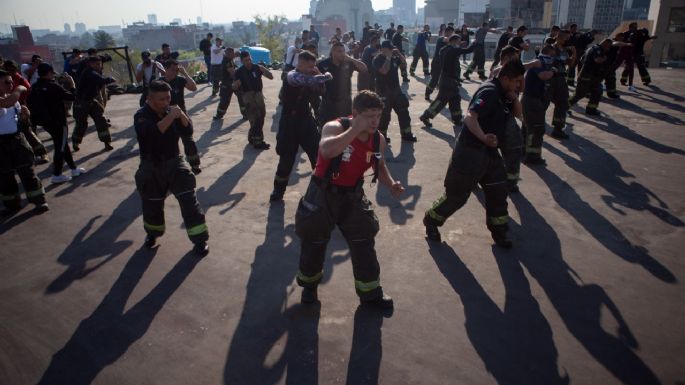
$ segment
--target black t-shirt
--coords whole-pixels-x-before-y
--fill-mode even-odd
[[[524,41],[523,37],[517,35],[515,36],[514,36],[509,40],[508,45],[518,49],[518,50],[522,50],[522,48],[521,48],[524,43]]]
[[[333,77],[332,81],[326,82],[325,91],[323,98],[327,100],[338,100],[351,97],[351,80],[352,74],[355,68],[350,62],[343,62],[339,66],[334,64],[332,58],[328,58],[318,63],[317,66],[321,73],[330,72]]]
[[[374,70],[376,74],[376,92],[381,95],[383,95],[395,89],[400,89],[400,84],[398,70],[400,66],[400,60],[396,57],[392,57],[389,71],[386,75],[381,74],[379,70],[384,64],[387,59],[385,55],[380,54],[374,59],[373,64]]]
[[[393,36],[392,39],[392,43],[400,52],[404,52],[403,49],[403,37],[401,33],[400,32],[396,32]]]
[[[212,45],[210,40],[205,38],[206,39],[201,40],[199,45],[199,49],[202,51],[205,56],[210,56],[211,54],[211,45]]]
[[[32,119],[34,119],[36,123],[47,126],[61,127],[67,125],[66,112],[64,101],[73,101],[74,97],[73,93],[66,90],[57,82],[48,80],[40,77],[35,84],[31,87],[31,92],[28,97],[27,101],[27,105],[30,110]]]
[[[101,86],[114,82],[113,78],[106,78],[104,77],[94,69],[90,67],[86,67],[81,75],[77,88],[77,100],[85,100],[89,101],[94,99],[99,95]]]
[[[235,64],[234,64],[233,60],[232,60],[225,57],[222,60],[221,67],[222,79],[222,83],[230,87],[231,83],[234,79],[228,71],[228,69],[233,68],[235,68]]]
[[[497,51],[501,51],[501,49],[507,45],[512,36],[512,34],[508,32],[504,32],[500,37],[497,44],[496,49]]]
[[[397,31],[393,28],[390,28],[386,30],[384,34],[384,38],[387,40],[391,40],[394,36],[396,32]]]
[[[177,157],[180,153],[178,143],[180,136],[192,136],[193,129],[191,122],[187,127],[183,127],[179,119],[176,119],[168,129],[163,134],[156,125],[162,118],[146,104],[134,114],[134,126],[139,144],[141,158],[145,158],[157,161],[163,161]]]
[[[544,99],[546,92],[546,82],[540,79],[539,74],[546,70],[541,67],[539,68],[531,68],[526,71],[525,76],[525,86],[523,91],[524,95],[540,99]]]
[[[170,85],[171,89],[171,98],[170,105],[177,105],[185,112],[186,110],[184,96],[185,86],[187,83],[187,79],[184,77],[179,75],[170,81],[167,81],[165,77],[161,78]]]
[[[243,65],[236,71],[235,76],[235,80],[240,80],[241,84],[241,91],[246,92],[253,91],[257,92],[261,92],[263,88],[262,77],[262,73],[258,65],[253,64],[250,69]]]
[[[461,68],[459,62],[459,58],[461,55],[473,52],[475,45],[472,45],[467,48],[455,47],[448,45],[441,49],[440,54],[440,60],[442,65],[441,70],[441,78],[458,79],[461,71]]]
[[[442,48],[448,44],[445,40],[448,38],[438,37],[438,39],[436,43],[434,58],[435,59],[439,58],[440,52]]]
[[[478,123],[485,134],[495,134],[500,142],[504,143],[506,139],[505,131],[506,121],[509,111],[504,101],[505,93],[498,79],[495,79],[484,82],[478,89],[471,100],[468,109],[478,114]],[[461,132],[459,140],[465,143],[475,145],[481,145],[483,144],[466,126]]]

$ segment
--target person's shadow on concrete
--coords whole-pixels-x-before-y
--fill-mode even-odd
[[[412,143],[401,142],[400,153],[396,156],[392,155],[392,150],[388,145],[386,148],[386,163],[391,174],[395,180],[401,182],[405,188],[405,192],[399,199],[395,199],[385,187],[381,187],[379,182],[376,187],[376,200],[379,206],[386,206],[390,208],[389,214],[393,223],[401,225],[406,224],[407,220],[414,216],[407,211],[413,211],[421,195],[422,189],[421,185],[409,185],[409,173],[416,162],[414,146]],[[410,199],[408,203],[403,203],[406,199]]]
[[[266,385],[278,383],[286,372],[286,384],[301,385],[318,384],[318,326],[320,315],[320,303],[305,305],[298,304],[288,305],[288,298],[297,287],[292,283],[298,270],[298,259],[300,244],[296,239],[293,223],[284,227],[284,204],[273,204],[269,206],[264,242],[256,248],[251,274],[247,284],[245,301],[238,325],[228,348],[227,359],[224,369],[224,384],[233,384],[237,385],[254,384]],[[273,357],[270,353],[283,336],[288,336],[281,356]],[[330,272],[324,275],[324,283],[330,278],[333,260],[329,257],[324,270]],[[329,249],[339,249],[340,240],[332,240],[333,248],[329,243]],[[336,259],[340,262],[345,259]]]
[[[114,209],[112,213],[97,229],[93,231],[94,224],[102,217],[99,215],[91,218],[77,234],[71,242],[57,258],[57,262],[63,265],[67,265],[67,269],[46,287],[45,294],[52,294],[61,292],[71,285],[74,281],[85,277],[118,256],[131,246],[133,242],[129,240],[118,240],[120,236],[141,214],[138,194],[135,190]],[[91,267],[86,267],[88,261],[103,257],[103,259]]]
[[[565,181],[545,167],[532,167],[531,169],[546,183],[550,190],[553,199],[593,237],[612,253],[630,263],[635,263],[640,265],[654,276],[664,282],[673,283],[677,282],[675,275],[667,268],[649,254],[648,250],[631,242],[623,235],[621,231],[580,197],[576,191]],[[512,200],[519,195],[511,195]]]
[[[125,311],[128,300],[156,253],[156,249],[149,250],[143,247],[135,252],[125,266],[120,275],[102,301],[91,315],[82,321],[72,336],[62,349],[56,352],[38,384],[43,385],[65,384],[74,385],[90,385],[102,370],[116,361],[138,340],[145,334],[156,316],[176,290],[181,286],[200,260],[193,252],[187,253],[144,298]]]
[[[542,313],[538,302],[532,295],[530,285],[521,266],[509,252],[501,252],[493,247],[493,251],[502,276],[506,292],[504,308],[502,311],[452,248],[445,243],[439,244],[428,240],[430,253],[439,269],[459,296],[464,307],[466,332],[474,348],[483,361],[488,372],[502,385],[560,385],[569,383],[568,375],[560,375],[557,368],[558,353],[554,343],[551,327]]]
[[[511,258],[517,259],[542,288],[569,331],[595,359],[625,385],[661,384],[656,376],[634,351],[638,348],[638,343],[618,308],[601,286],[594,284],[584,284],[580,276],[564,261],[559,238],[554,230],[527,199],[519,193],[510,197],[520,216],[520,226],[510,222],[514,234],[524,241],[515,243],[514,249],[505,253]],[[618,328],[610,333],[603,328],[602,313],[604,307],[618,324]]]
[[[354,316],[354,327],[352,343],[348,365],[346,385],[374,385],[378,384],[380,366],[382,359],[382,335],[381,330],[384,318],[392,317],[392,309],[385,311],[365,305],[359,305]]]

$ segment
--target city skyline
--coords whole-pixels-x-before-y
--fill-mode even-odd
[[[33,0],[8,0],[5,7],[8,11],[0,17],[0,24],[10,25],[24,24],[36,29],[48,29],[63,32],[65,23],[69,23],[73,30],[75,22],[84,22],[88,29],[96,29],[100,26],[122,25],[140,21],[146,22],[148,14],[155,14],[159,23],[168,24],[178,17],[185,24],[194,23],[200,15],[204,22],[219,24],[243,20],[252,20],[255,15],[282,15],[293,21],[309,11],[310,0],[292,0],[288,2],[277,0],[252,0],[250,8],[234,9],[230,5],[236,1],[208,0],[197,1],[188,6],[189,2],[181,0],[167,0],[161,7],[158,1],[142,0],[117,0],[117,12],[103,11],[102,3],[84,0],[74,0],[69,3],[69,10],[59,3]],[[392,8],[392,0],[371,0],[375,10]],[[423,5],[422,0],[417,0],[417,5]],[[265,12],[256,10],[270,10]]]

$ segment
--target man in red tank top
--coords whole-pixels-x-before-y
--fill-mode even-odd
[[[362,90],[353,101],[353,114],[351,118],[342,118],[329,122],[323,127],[316,167],[305,196],[300,201],[296,215],[296,231],[301,240],[301,252],[297,282],[303,287],[302,303],[311,303],[318,300],[317,287],[323,276],[324,258],[331,231],[337,225],[348,243],[352,260],[356,291],[362,304],[392,308],[393,300],[384,294],[380,282],[380,269],[374,246],[374,238],[379,230],[379,225],[371,204],[362,190],[364,174],[369,168],[373,168],[380,183],[389,188],[393,196],[397,198],[405,191],[400,182],[393,179],[384,161],[385,140],[377,130],[384,104],[376,93]]]

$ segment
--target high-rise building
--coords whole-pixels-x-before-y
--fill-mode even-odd
[[[87,32],[86,26],[84,23],[78,22],[74,24],[75,33],[79,35],[81,35]]]
[[[157,15],[155,14],[149,14],[147,15],[148,23],[150,24],[155,25],[159,24],[157,22]]]
[[[440,24],[452,22],[457,22],[459,18],[459,0],[425,0],[425,6],[424,10],[425,16],[425,24],[430,25],[431,29],[437,31]]]
[[[459,9],[459,18],[456,25],[460,26],[466,24],[472,27],[478,26],[485,21],[486,7],[490,0],[460,0]],[[479,20],[473,20],[477,18]]]
[[[68,23],[64,23],[64,34],[69,35],[73,34],[72,33],[72,30],[70,24]]]
[[[416,0],[393,0],[393,16],[394,14],[396,24],[404,24],[413,25],[417,23],[416,18]],[[420,23],[422,24],[422,20]]]
[[[574,23],[578,24],[579,29],[596,29],[606,33],[610,33],[621,23],[624,9],[625,0],[568,0],[568,10],[566,24]]]
[[[543,19],[545,6],[544,4],[545,0],[491,0],[490,5],[491,18],[495,20],[499,27],[525,25],[529,27],[549,27],[543,24]]]

